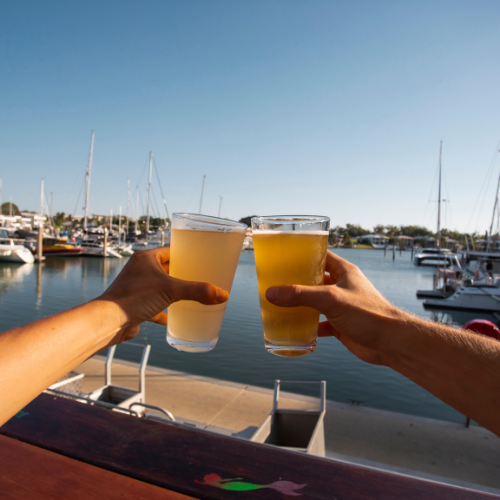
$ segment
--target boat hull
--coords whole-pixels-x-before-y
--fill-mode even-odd
[[[30,250],[22,246],[16,245],[0,245],[0,262],[28,263],[34,263],[34,257]]]
[[[104,253],[102,248],[97,248],[93,247],[87,248],[83,247],[83,251],[82,255],[85,256],[104,258]],[[106,257],[109,258],[122,258],[122,257],[119,253],[114,250],[110,248],[109,247],[106,251]]]
[[[46,256],[80,256],[83,254],[83,250],[81,248],[63,249],[45,249],[44,247],[43,251],[43,255]]]
[[[446,299],[436,300],[427,300],[423,302],[426,309],[430,308],[443,309],[451,309],[469,311],[483,311],[493,313],[500,312],[500,289],[496,287],[486,287],[488,286],[478,287],[470,286],[468,287],[462,286],[450,297]]]

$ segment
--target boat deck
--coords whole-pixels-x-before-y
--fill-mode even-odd
[[[500,438],[480,427],[465,428],[463,425],[328,401],[325,423],[325,443],[328,457],[342,461],[488,492],[500,494]],[[166,409],[173,413],[178,421],[226,435],[247,438],[260,426],[272,409],[273,392],[267,389],[223,381],[150,366],[146,373],[146,402]],[[82,381],[82,391],[89,392],[104,384],[104,358],[96,355],[76,369],[86,375]],[[113,384],[136,388],[138,383],[138,364],[117,360],[113,364]],[[283,392],[280,397],[280,406],[290,408],[318,408],[319,399]]]

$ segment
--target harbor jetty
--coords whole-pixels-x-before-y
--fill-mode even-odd
[[[491,493],[500,494],[500,438],[483,428],[475,425],[469,427],[459,424],[331,401],[326,401],[325,436],[326,457],[346,463]],[[174,414],[177,422],[215,433],[248,440],[271,412],[273,401],[273,390],[219,380],[151,366],[146,370],[146,403],[164,408]],[[90,392],[103,386],[105,357],[95,356],[75,369],[85,375],[82,381],[82,392]],[[113,364],[113,380],[118,385],[136,388],[138,383],[138,364],[117,359]],[[311,409],[319,407],[319,399],[285,392],[281,392],[280,403],[286,408]]]

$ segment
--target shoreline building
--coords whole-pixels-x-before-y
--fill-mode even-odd
[[[373,246],[373,248],[382,249],[389,245],[390,238],[383,235],[377,234],[370,234],[368,235],[361,236],[357,238],[357,243],[361,244],[365,244]]]

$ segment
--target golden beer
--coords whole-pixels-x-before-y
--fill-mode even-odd
[[[328,237],[328,231],[292,231],[288,232],[272,231],[254,231],[253,236],[262,320],[266,348],[275,354],[283,356],[299,356],[307,354],[315,349],[318,333],[319,311],[308,307],[294,307],[288,308],[275,306],[267,301],[266,292],[269,287],[280,285],[303,285],[316,286],[323,285]]]
[[[173,277],[191,281],[208,282],[230,292],[239,258],[245,233],[246,226],[242,226],[239,231],[220,231],[181,229],[172,229],[171,240],[171,249],[169,273]],[[219,333],[227,303],[207,306],[193,301],[179,301],[171,305],[168,309],[167,342],[178,350],[193,352],[203,352],[213,349],[218,339]]]

